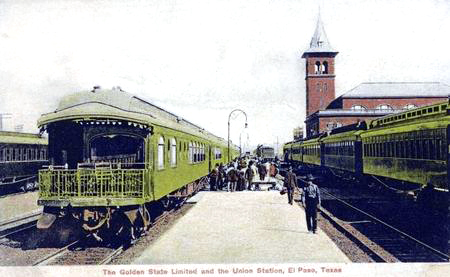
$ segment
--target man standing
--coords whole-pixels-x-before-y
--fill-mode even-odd
[[[306,185],[303,189],[302,202],[305,209],[306,217],[308,232],[312,231],[315,235],[317,228],[317,209],[321,204],[320,192],[318,186],[311,181],[308,181]]]
[[[217,189],[218,184],[219,170],[219,164],[216,163],[215,167],[212,169],[209,175],[210,182],[210,190],[212,191],[216,191]]]
[[[285,182],[285,184],[284,184],[287,189],[288,201],[289,204],[293,205],[293,197],[295,189],[296,187],[297,189],[297,177],[295,173],[293,173],[292,166],[290,166],[288,171],[284,180]]]
[[[248,166],[245,172],[246,185],[245,189],[246,189],[250,190],[252,185],[254,174],[253,165],[253,161],[250,161]]]

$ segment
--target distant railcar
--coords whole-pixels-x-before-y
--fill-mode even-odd
[[[33,190],[33,189],[37,188],[37,180],[38,170],[48,164],[47,155],[47,139],[35,134],[0,131],[0,194],[6,194],[21,191]]]
[[[274,160],[275,158],[275,151],[273,147],[259,145],[255,151],[255,155],[259,158],[263,160]]]
[[[229,150],[226,141],[208,132],[202,128],[146,101],[123,91],[119,88],[107,89],[94,88],[94,90],[76,93],[63,98],[54,112],[42,115],[38,122],[39,126],[49,134],[49,159],[51,164],[49,170],[41,170],[39,174],[41,184],[38,204],[44,206],[44,212],[38,223],[38,228],[48,228],[60,217],[68,216],[76,220],[81,228],[99,238],[112,233],[123,238],[132,239],[149,226],[154,210],[162,209],[188,196],[198,188],[200,178],[207,175],[216,163],[228,164],[228,149],[232,159],[236,158],[239,154],[238,148],[233,145]]]

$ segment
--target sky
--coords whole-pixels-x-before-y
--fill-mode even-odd
[[[448,53],[450,28],[450,1],[438,0],[198,0],[139,0],[98,1],[94,0],[0,0],[0,113],[10,113],[10,118],[4,120],[4,130],[14,130],[15,125],[23,125],[26,132],[37,132],[36,122],[41,114],[53,111],[62,96],[100,85],[103,89],[119,86],[124,90],[145,99],[193,122],[221,137],[227,138],[227,123],[230,112],[235,109],[244,110],[247,116],[248,128],[244,129],[245,117],[242,113],[232,113],[230,136],[233,142],[250,147],[259,144],[275,146],[292,140],[292,129],[305,123],[305,64],[300,54],[308,48],[315,28],[319,8],[328,38],[333,48],[340,52],[336,58],[336,97],[363,82],[390,81],[435,81],[450,84],[450,57]]]

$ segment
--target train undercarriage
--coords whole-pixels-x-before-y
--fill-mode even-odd
[[[63,207],[56,206],[56,201],[50,205],[45,205],[43,213],[39,219],[37,224],[37,228],[43,230],[48,230],[54,228],[60,229],[63,228],[76,229],[80,234],[90,235],[99,242],[113,242],[128,245],[141,236],[146,234],[153,224],[165,213],[182,205],[186,199],[199,191],[205,184],[205,178],[201,178],[158,200],[138,205],[104,206],[93,206],[73,207],[69,204]],[[61,230],[55,230],[57,233]]]

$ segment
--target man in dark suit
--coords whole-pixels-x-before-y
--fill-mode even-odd
[[[293,198],[294,192],[297,187],[297,177],[294,172],[293,174],[292,167],[289,167],[289,169],[286,175],[284,186],[287,188],[288,202],[289,204],[293,205]]]
[[[307,225],[308,232],[312,232],[315,234],[317,230],[317,210],[321,203],[320,192],[318,186],[311,181],[308,181],[306,185],[303,189],[302,200],[303,205],[305,209]]]

